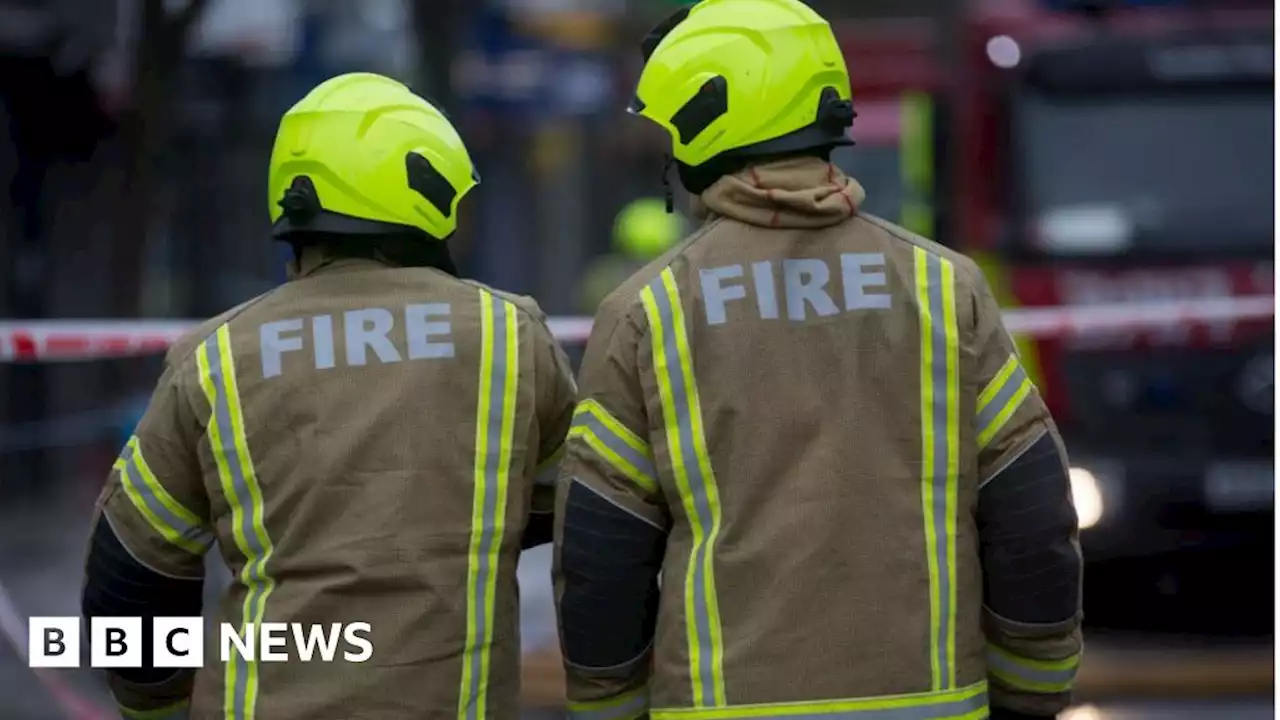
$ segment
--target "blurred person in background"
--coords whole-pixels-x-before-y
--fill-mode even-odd
[[[575,390],[570,370],[536,303],[457,277],[446,242],[456,229],[458,204],[479,181],[468,152],[454,127],[439,110],[393,79],[352,73],[322,83],[283,116],[272,157],[269,183],[274,237],[292,246],[291,281],[201,325],[172,348],[150,405],[116,463],[99,500],[82,594],[84,617],[142,616],[147,649],[152,617],[200,615],[204,555],[215,543],[235,578],[218,608],[218,619],[240,629],[279,621],[328,630],[330,623],[369,622],[366,662],[258,663],[237,655],[224,665],[211,641],[203,670],[156,669],[145,652],[142,668],[111,670],[109,685],[126,714],[288,719],[514,717],[518,711],[519,658],[516,565],[520,549],[549,541],[553,469],[571,420]]]
[[[797,0],[704,0],[662,22],[644,42],[645,60],[632,110],[670,132],[680,179],[707,223],[610,295],[601,306],[584,358],[578,407],[557,495],[555,579],[571,716],[586,718],[892,717],[899,720],[1050,718],[1067,708],[1080,655],[1081,566],[1065,451],[1050,415],[1022,368],[996,303],[974,262],[859,209],[864,189],[829,162],[832,148],[844,144],[855,116],[845,62],[827,21]]]
[[[596,259],[587,268],[582,281],[581,313],[594,314],[605,297],[639,270],[677,244],[685,234],[681,217],[667,211],[667,204],[663,199],[646,197],[633,201],[624,207],[616,217],[613,229],[612,252]]]

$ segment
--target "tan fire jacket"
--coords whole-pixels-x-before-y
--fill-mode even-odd
[[[557,493],[556,585],[572,715],[583,720],[624,720],[649,712],[656,720],[823,716],[872,720],[974,719],[986,717],[989,705],[1048,715],[1066,706],[1079,658],[1080,561],[1064,451],[1045,407],[1023,370],[984,280],[972,261],[856,209],[864,194],[858,183],[819,160],[790,160],[724,177],[701,197],[709,216],[702,230],[618,289],[602,305],[581,369],[578,407]]]
[[[143,564],[172,577],[202,577],[204,551],[216,547],[236,578],[215,614],[229,624],[295,623],[328,629],[332,623],[368,622],[366,650],[342,638],[333,661],[300,662],[291,627],[285,634],[288,662],[219,661],[219,636],[206,637],[204,668],[156,687],[139,687],[113,677],[113,689],[122,706],[143,712],[189,699],[192,719],[289,720],[420,718],[514,718],[518,712],[519,656],[516,563],[530,511],[551,511],[555,467],[572,416],[575,388],[566,359],[552,337],[536,303],[429,269],[389,267],[351,259],[312,264],[302,276],[201,326],[172,348],[150,406],[106,484],[98,509],[131,554]]]

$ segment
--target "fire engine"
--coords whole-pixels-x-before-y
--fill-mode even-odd
[[[1097,304],[1259,296],[1273,294],[1273,18],[1272,9],[1136,0],[1104,6],[1040,0],[976,0],[964,10],[958,47],[941,50],[927,24],[868,50],[856,23],[841,30],[860,115],[852,131],[857,141],[864,106],[927,107],[934,127],[927,135],[912,134],[909,112],[888,137],[880,128],[841,162],[868,184],[871,198],[886,184],[907,199],[932,196],[923,206],[895,204],[888,217],[950,244],[978,260],[1004,306],[1085,308]],[[1134,618],[1185,625],[1184,602],[1222,604],[1250,631],[1270,617],[1274,470],[1272,322],[1224,320],[1019,341],[1020,352],[1066,438],[1089,575],[1086,614],[1095,624],[1130,623]],[[877,171],[876,151],[899,157],[899,176]],[[876,63],[897,53],[914,69],[895,78],[892,67]],[[931,141],[932,171],[906,172]]]

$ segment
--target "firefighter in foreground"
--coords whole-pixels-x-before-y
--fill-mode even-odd
[[[575,718],[736,719],[791,716],[906,720],[1052,717],[1068,705],[1080,654],[1081,562],[1064,450],[1053,422],[1022,368],[984,278],[967,258],[858,210],[864,189],[828,162],[854,120],[848,73],[828,23],[797,0],[705,0],[663,22],[645,41],[645,61],[632,111],[670,131],[681,182],[697,199],[703,227],[610,295],[599,312],[580,374],[580,398],[557,493],[556,584],[571,713]]]
[[[659,198],[645,197],[633,201],[623,208],[615,220],[613,232],[613,251],[597,259],[587,268],[582,284],[581,313],[594,314],[605,297],[639,270],[682,240],[682,222],[678,215],[667,212],[665,200]]]
[[[521,546],[550,541],[555,462],[571,421],[575,390],[569,369],[536,304],[457,277],[445,241],[456,229],[458,202],[479,182],[465,146],[442,112],[392,79],[357,73],[325,81],[284,115],[273,151],[269,183],[274,236],[295,249],[290,282],[201,325],[172,348],[150,406],[108,478],[93,530],[83,600],[84,616],[142,616],[144,630],[152,617],[200,615],[204,553],[216,547],[235,577],[215,616],[239,629],[270,623],[300,623],[304,632],[330,632],[331,623],[369,622],[364,648],[342,635],[334,662],[299,662],[291,629],[281,634],[290,662],[218,661],[218,637],[208,638],[202,671],[145,668],[110,672],[111,689],[129,717],[178,717],[189,708],[191,718],[345,720],[353,718],[512,718],[518,714],[519,657],[516,564]]]

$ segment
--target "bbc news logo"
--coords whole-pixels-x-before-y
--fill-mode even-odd
[[[228,622],[219,624],[219,658],[224,665],[237,657],[249,662],[336,662],[364,663],[372,657],[373,646],[368,637],[372,626],[363,622],[316,625],[268,622],[259,625],[247,624],[243,631]],[[143,619],[136,617],[93,617],[90,624],[90,666],[96,668],[138,668],[144,665]],[[152,619],[151,666],[159,668],[198,668],[204,665],[205,620],[200,617],[157,617]],[[30,667],[71,668],[80,667],[82,621],[77,617],[33,617],[29,623],[28,655]],[[293,652],[288,651],[292,639]]]

